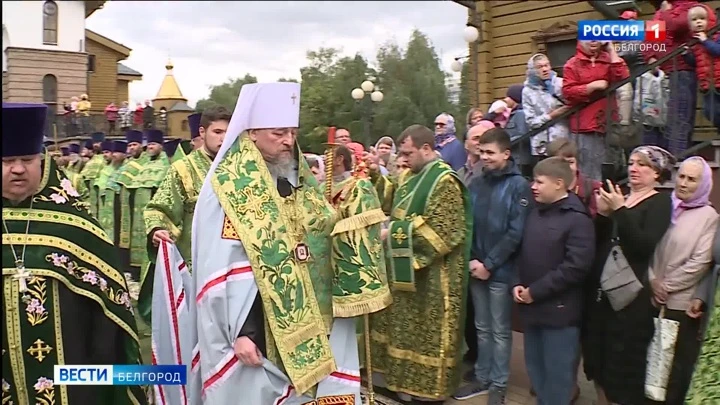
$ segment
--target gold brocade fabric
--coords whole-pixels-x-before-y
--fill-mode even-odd
[[[467,195],[459,181],[453,174],[444,174],[429,195],[425,210],[415,223],[430,227],[433,237],[428,239],[429,233],[414,230],[412,242],[414,257],[416,292],[401,291],[391,287],[393,296],[393,305],[371,316],[371,351],[374,371],[383,373],[389,389],[419,397],[437,400],[447,398],[458,386],[460,379],[460,367],[467,280],[467,245],[470,241],[468,233]],[[444,242],[441,247],[433,243],[435,234]],[[391,216],[391,220],[407,220],[412,218],[398,217],[396,212]]]
[[[144,212],[145,236],[156,229],[163,229],[168,231],[174,239],[179,250],[188,265],[191,265],[191,235],[193,216],[197,200],[205,178],[212,162],[209,156],[201,148],[172,164],[165,178],[152,198],[145,208]],[[150,260],[154,261],[154,252],[150,252]]]
[[[333,185],[333,203],[340,215],[340,220],[335,226],[332,236],[332,266],[335,273],[333,284],[333,316],[346,318],[372,313],[386,308],[392,301],[386,273],[385,253],[381,238],[382,223],[386,220],[376,192],[370,180],[366,178],[351,177]]]
[[[266,339],[268,346],[268,359],[273,360],[273,351],[279,355],[280,361],[276,365],[286,372],[297,392],[302,393],[312,389],[320,381],[336,369],[328,338],[332,319],[332,273],[329,263],[329,235],[336,220],[336,212],[325,199],[306,163],[302,159],[298,177],[304,181],[301,188],[295,189],[291,196],[284,198],[279,196],[276,185],[257,147],[245,136],[241,136],[224,157],[209,180],[225,214],[240,238],[251,265],[263,304],[264,313],[270,338]],[[310,249],[310,257],[305,263],[296,256],[301,243]]]

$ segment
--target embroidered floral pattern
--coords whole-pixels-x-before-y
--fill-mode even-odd
[[[100,275],[96,272],[87,268],[80,266],[74,261],[67,256],[57,253],[53,253],[46,256],[46,261],[50,262],[56,267],[65,269],[71,275],[77,279],[94,286],[97,286],[108,298],[113,303],[124,306],[127,309],[132,312],[132,305],[130,296],[128,292],[120,288],[116,289],[108,286],[108,282]]]
[[[54,394],[54,384],[53,380],[44,377],[40,377],[34,386],[37,394],[36,399],[36,405],[55,405]]]
[[[82,201],[78,199],[80,195],[73,186],[70,180],[61,175],[59,171],[56,171],[56,175],[60,182],[60,187],[54,186],[50,186],[47,188],[53,191],[49,196],[40,194],[33,198],[37,201],[53,202],[56,204],[64,204],[70,202],[72,206],[79,211],[84,210],[89,212],[89,203]]]
[[[32,326],[36,326],[41,324],[48,319],[48,312],[45,307],[47,296],[47,288],[45,278],[34,276],[29,279],[27,293],[29,294],[30,300],[23,300],[26,304],[26,312],[28,323]]]

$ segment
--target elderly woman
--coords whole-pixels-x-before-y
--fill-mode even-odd
[[[466,128],[468,129],[479,123],[484,117],[482,110],[480,108],[472,107],[468,112],[466,118]]]
[[[712,265],[712,248],[719,217],[714,208],[710,205],[709,198],[712,187],[712,177],[711,168],[703,158],[695,156],[683,161],[676,178],[676,188],[672,194],[673,210],[670,227],[656,248],[649,272],[649,277],[653,293],[653,299],[656,306],[665,306],[665,318],[679,321],[679,330],[675,347],[675,353],[667,387],[665,402],[653,403],[681,404],[689,387],[694,363],[698,355],[700,344],[697,338],[700,330],[700,320],[687,316],[686,311],[690,308],[693,295],[698,285]]]
[[[720,402],[720,380],[717,376],[720,371],[720,311],[716,308],[720,307],[720,288],[717,288],[720,257],[720,228],[717,229],[713,246],[713,255],[716,263],[714,271],[707,273],[701,284],[697,288],[693,302],[687,313],[690,318],[702,318],[704,329],[700,335],[704,337],[700,355],[697,360],[691,386],[685,404],[692,405],[702,405]]]
[[[384,136],[378,140],[375,146],[375,150],[380,158],[380,166],[387,168],[388,173],[393,174],[395,170],[396,146],[392,138],[388,136]]]
[[[600,189],[596,195],[598,211],[596,222],[596,256],[592,272],[586,285],[586,304],[582,338],[584,366],[587,378],[595,382],[601,403],[611,402],[626,405],[645,404],[644,388],[647,350],[654,333],[653,317],[655,310],[651,302],[652,293],[648,275],[649,264],[657,246],[670,225],[672,209],[670,195],[655,191],[655,185],[668,180],[675,160],[666,150],[654,146],[641,146],[632,151],[628,164],[630,194],[624,197],[619,187],[607,181],[607,189]],[[610,255],[612,248],[617,245],[621,249],[635,277],[641,284],[641,288],[626,294],[629,304],[611,306],[610,297],[601,284],[601,276]]]
[[[526,78],[522,92],[522,106],[527,123],[532,130],[540,127],[549,121],[558,117],[568,110],[561,98],[563,80],[552,70],[550,62],[546,55],[539,53],[532,56],[528,61]],[[568,122],[563,120],[531,138],[531,154],[536,157],[547,155],[546,148],[549,143],[558,138],[567,138],[569,134]]]

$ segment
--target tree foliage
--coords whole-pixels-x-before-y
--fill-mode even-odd
[[[247,74],[241,78],[231,79],[222,84],[211,87],[209,97],[198,101],[195,108],[198,113],[213,105],[221,105],[233,111],[240,93],[240,89],[244,84],[257,83],[257,77]]]
[[[307,52],[307,65],[301,69],[300,137],[299,142],[304,151],[319,153],[324,151],[328,126],[347,128],[355,141],[372,145],[381,137],[386,135],[395,138],[407,127],[413,124],[421,124],[432,128],[434,118],[441,112],[448,112],[455,115],[459,134],[463,133],[465,112],[469,103],[467,91],[462,94],[459,106],[449,103],[445,82],[446,74],[441,68],[439,58],[428,38],[416,29],[404,49],[396,43],[387,43],[377,51],[375,69],[360,55],[341,57],[341,50],[334,48],[321,48]],[[243,78],[232,80],[212,88],[209,97],[198,102],[196,109],[199,111],[214,102],[233,109],[242,84],[258,82],[254,76],[247,74]],[[371,76],[375,78],[376,89],[382,90],[384,97],[381,103],[372,102],[369,95],[359,102],[351,97],[351,91]],[[364,117],[370,124],[370,135],[366,138],[364,132]],[[283,78],[278,81],[296,81]]]

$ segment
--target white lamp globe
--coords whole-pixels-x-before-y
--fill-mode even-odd
[[[374,85],[371,81],[367,80],[361,83],[361,89],[366,92],[370,92],[373,91],[374,87]]]
[[[351,94],[352,98],[356,100],[360,100],[364,97],[365,93],[362,88],[356,88],[352,90]]]
[[[452,71],[457,72],[461,72],[462,70],[463,65],[460,61],[456,60],[454,60],[451,64],[450,66]]]
[[[375,91],[371,93],[371,100],[374,102],[380,102],[383,100],[384,96],[382,92],[380,91]]]
[[[463,33],[463,37],[465,41],[469,43],[471,42],[475,42],[479,37],[479,32],[476,27],[468,26],[464,29]]]

